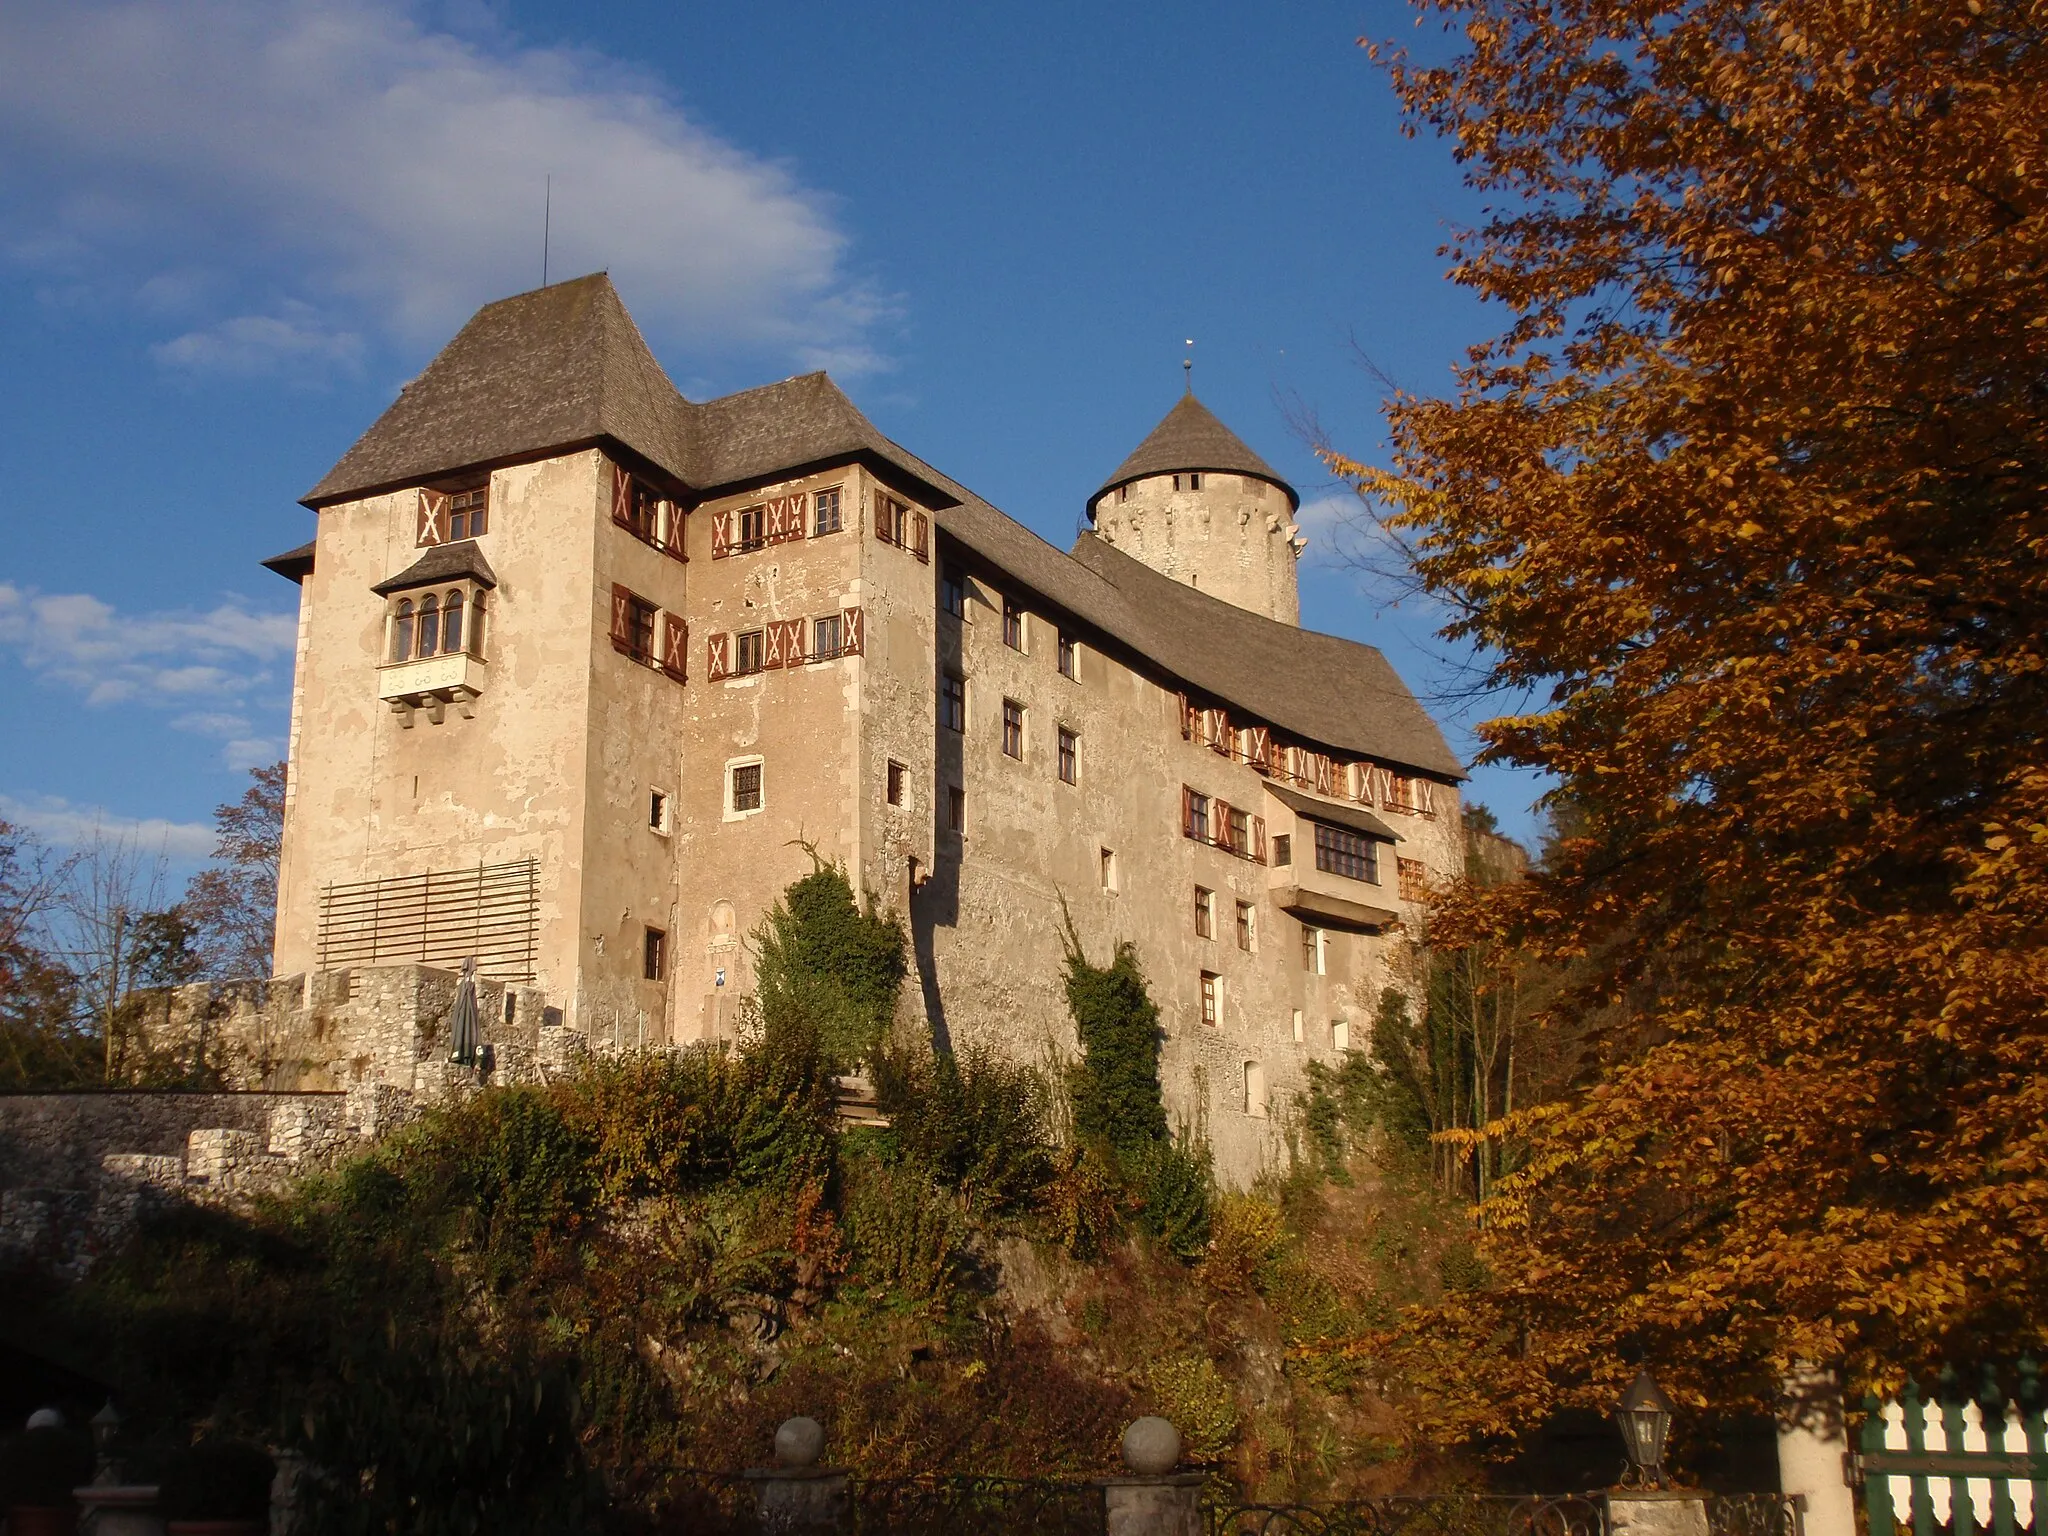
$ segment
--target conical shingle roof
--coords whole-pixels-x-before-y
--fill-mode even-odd
[[[1255,476],[1278,486],[1288,496],[1291,508],[1300,506],[1297,492],[1190,392],[1185,394],[1098,490],[1087,504],[1091,518],[1100,499],[1120,486],[1150,476],[1187,471],[1223,471]]]

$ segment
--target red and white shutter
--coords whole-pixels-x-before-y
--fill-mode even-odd
[[[763,670],[779,669],[784,665],[783,650],[784,629],[780,621],[771,621],[764,626],[764,653],[762,661]]]
[[[1435,787],[1433,781],[1418,778],[1415,782],[1417,794],[1417,804],[1421,814],[1428,818],[1434,818],[1436,814],[1435,795]]]
[[[842,655],[863,655],[863,610],[858,607],[842,610]]]
[[[418,502],[416,528],[416,545],[422,547],[442,544],[447,540],[447,506],[448,498],[445,494],[421,487],[418,493]]]
[[[922,512],[913,512],[912,517],[912,550],[919,562],[928,562],[930,549],[929,522],[927,515]]]
[[[1376,766],[1372,769],[1373,791],[1376,803],[1383,808],[1394,808],[1394,798],[1393,775],[1387,767]]]
[[[1186,694],[1183,692],[1176,695],[1181,734],[1184,741],[1192,739],[1194,715]]]
[[[1248,728],[1250,763],[1255,768],[1265,772],[1270,766],[1271,743],[1269,728],[1261,725]]]
[[[1233,851],[1231,837],[1231,806],[1223,800],[1217,799],[1211,801],[1210,814],[1210,839],[1213,845],[1223,849]]]
[[[677,615],[664,611],[661,616],[662,648],[662,664],[665,671],[678,682],[687,680],[687,652],[688,630],[684,621]]]
[[[1316,789],[1318,793],[1328,796],[1334,795],[1334,764],[1328,754],[1318,753],[1315,758],[1316,768]]]
[[[629,529],[632,525],[633,497],[633,478],[622,465],[613,464],[613,476],[611,518],[615,524]]]
[[[734,540],[735,511],[728,509],[713,513],[713,534],[712,555],[714,559],[724,558],[731,554]]]
[[[805,660],[805,640],[806,620],[800,618],[787,621],[780,626],[784,632],[782,642],[783,664],[786,668],[801,666]]]
[[[630,604],[631,596],[629,589],[620,584],[613,584],[611,592],[610,640],[614,648],[623,653],[631,654],[632,637]]]
[[[707,679],[714,682],[725,679],[730,673],[731,634],[721,633],[709,636],[708,649]]]
[[[1195,835],[1195,818],[1194,809],[1195,793],[1190,786],[1183,785],[1182,798],[1182,829],[1184,837],[1192,839]]]
[[[1267,827],[1263,817],[1254,815],[1250,819],[1252,845],[1250,856],[1256,862],[1262,865],[1268,861]]]

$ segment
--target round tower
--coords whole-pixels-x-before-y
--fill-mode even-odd
[[[1296,564],[1306,543],[1293,517],[1300,503],[1296,492],[1189,391],[1090,499],[1087,511],[1095,533],[1106,542],[1164,574],[1232,604],[1292,625],[1300,622]]]

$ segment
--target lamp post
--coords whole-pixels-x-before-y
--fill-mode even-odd
[[[1661,1487],[1666,1483],[1662,1464],[1673,1413],[1673,1404],[1659,1387],[1647,1369],[1643,1369],[1623,1396],[1614,1416],[1621,1433],[1636,1483],[1640,1486]]]

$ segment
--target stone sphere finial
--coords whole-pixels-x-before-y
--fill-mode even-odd
[[[1132,1473],[1144,1476],[1158,1476],[1169,1472],[1179,1461],[1182,1449],[1181,1435],[1169,1420],[1158,1416],[1145,1416],[1136,1420],[1128,1426],[1121,1439],[1121,1455],[1126,1466]]]
[[[819,1422],[806,1415],[787,1419],[777,1430],[774,1442],[775,1459],[779,1466],[795,1469],[813,1466],[819,1459],[824,1448],[825,1430]]]
[[[66,1421],[61,1411],[53,1407],[44,1407],[36,1410],[28,1417],[25,1428],[30,1431],[42,1429],[63,1429],[66,1425]]]

